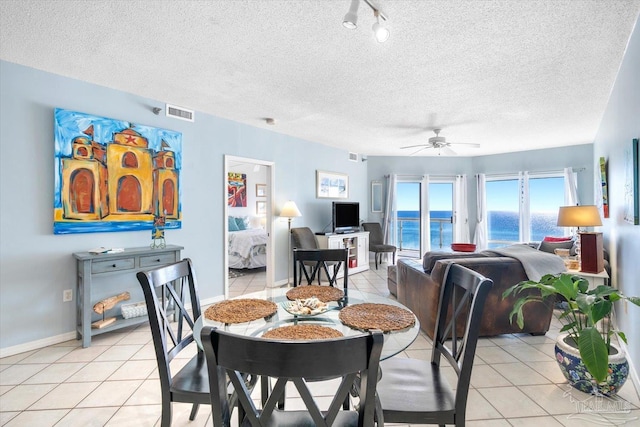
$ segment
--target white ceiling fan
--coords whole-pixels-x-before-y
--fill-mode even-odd
[[[458,154],[449,147],[452,145],[464,145],[476,148],[480,147],[480,144],[474,143],[447,142],[446,137],[438,135],[442,129],[438,128],[433,129],[435,136],[429,138],[427,143],[420,144],[408,146],[400,147],[402,149],[408,149],[421,147],[416,151],[410,154],[414,155],[419,152],[429,148],[434,148],[438,150],[438,155],[441,155],[443,153],[447,155],[454,155]]]

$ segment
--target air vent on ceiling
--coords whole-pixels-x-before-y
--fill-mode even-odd
[[[349,152],[349,160],[355,162],[359,161],[358,160],[358,155],[357,153]]]
[[[166,116],[175,118],[187,121],[194,122],[194,110],[189,110],[185,108],[172,105],[166,103]]]

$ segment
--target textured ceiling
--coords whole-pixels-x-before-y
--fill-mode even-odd
[[[346,30],[341,24],[351,0],[299,1],[258,0],[248,1],[87,1],[3,0],[0,4],[0,56],[4,60],[147,97],[195,110],[213,115],[367,155],[410,155],[413,151],[399,148],[426,142],[433,127],[441,127],[449,142],[479,143],[482,147],[452,146],[459,155],[479,155],[589,143],[593,141],[632,30],[640,10],[640,0],[468,1],[437,1],[381,0],[377,2],[388,16],[389,40],[381,45],[372,38],[373,12],[361,1],[357,30]],[[265,125],[264,117],[275,117],[276,126]],[[430,148],[416,155],[436,155],[438,151]]]

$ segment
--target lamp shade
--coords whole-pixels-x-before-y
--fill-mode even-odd
[[[585,205],[581,206],[564,206],[560,207],[558,214],[557,226],[568,227],[588,227],[601,226],[602,223],[599,212],[596,206],[592,205]]]
[[[298,217],[302,216],[301,212],[293,201],[287,201],[283,207],[280,214],[281,217],[287,217],[289,218]]]

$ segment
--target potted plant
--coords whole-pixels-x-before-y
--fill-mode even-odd
[[[640,297],[626,297],[616,289],[609,286],[600,286],[590,290],[587,279],[565,273],[556,275],[544,275],[539,282],[523,281],[507,289],[503,294],[503,299],[511,295],[517,298],[510,314],[510,322],[515,319],[520,328],[524,326],[523,307],[530,302],[542,302],[549,296],[562,296],[567,301],[560,304],[562,312],[559,318],[564,324],[557,339],[555,349],[556,359],[564,375],[572,386],[584,392],[595,394],[613,395],[622,387],[628,375],[628,363],[623,351],[610,340],[615,336],[626,343],[626,337],[623,332],[613,329],[611,318],[614,301],[626,300],[640,307]],[[538,292],[522,292],[528,290],[537,290]]]

